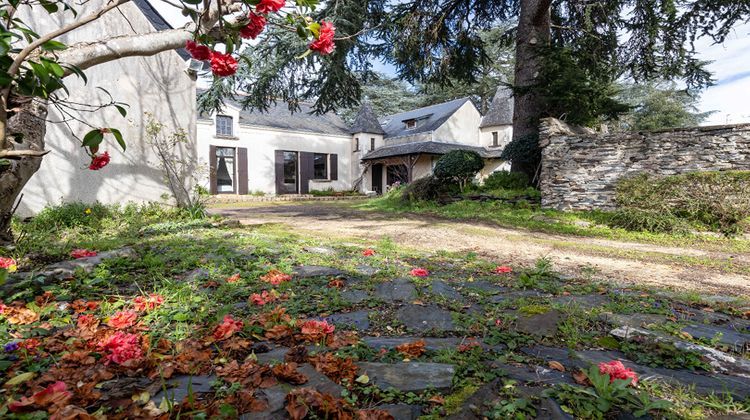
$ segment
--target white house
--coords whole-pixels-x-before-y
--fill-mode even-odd
[[[158,165],[158,158],[145,139],[146,111],[166,126],[164,131],[185,130],[190,139],[195,139],[195,77],[187,72],[186,59],[190,57],[183,51],[169,51],[148,57],[129,57],[98,65],[86,70],[87,84],[73,76],[65,80],[71,95],[67,99],[74,103],[94,105],[109,102],[109,97],[97,87],[108,90],[114,99],[129,105],[127,118],[123,118],[114,108],[93,112],[67,110],[95,127],[114,127],[119,129],[126,140],[128,149],[125,153],[111,140],[102,145],[101,151],[108,151],[111,156],[111,163],[100,171],[91,171],[86,168],[90,160],[72,134],[83,136],[91,127],[74,120],[59,124],[66,117],[50,106],[47,125],[46,148],[51,152],[44,157],[40,169],[25,186],[17,214],[30,215],[49,205],[72,201],[112,203],[159,201],[172,194]],[[94,21],[60,37],[60,41],[70,44],[100,39],[104,37],[140,33],[149,33],[171,28],[147,0],[133,0]],[[50,15],[39,6],[19,8],[18,15],[38,33],[47,33],[75,20],[73,14],[60,8],[59,12]],[[74,5],[81,17],[102,7],[107,0],[93,0]],[[192,146],[179,150],[184,160],[196,162],[196,151]]]
[[[503,147],[510,141],[512,122],[512,100],[508,91],[501,88],[496,94],[488,114],[483,117],[469,98],[463,98],[378,119],[368,103],[364,103],[350,127],[335,114],[313,115],[308,104],[301,104],[301,112],[291,113],[284,104],[273,105],[266,113],[242,110],[239,104],[227,103],[223,112],[217,115],[200,116],[197,121],[197,149],[199,158],[208,162],[211,169],[204,183],[213,194],[305,194],[313,190],[351,190],[384,192],[388,186],[397,182],[404,183],[430,174],[439,157],[451,150],[464,149],[477,151],[487,162],[481,177],[507,165],[499,157]]]

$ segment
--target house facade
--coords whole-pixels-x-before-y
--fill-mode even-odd
[[[301,104],[301,110],[292,114],[283,104],[274,105],[266,112],[242,110],[239,104],[227,103],[221,113],[198,117],[196,148],[201,160],[208,162],[210,169],[203,183],[213,194],[262,194],[267,195],[306,194],[314,190],[356,191],[383,193],[394,183],[406,183],[431,174],[437,160],[448,151],[461,149],[477,151],[487,162],[479,176],[483,177],[508,165],[500,159],[501,151],[511,138],[512,116],[512,100],[508,91],[501,89],[496,94],[489,112],[483,117],[468,97],[381,118],[376,116],[368,102],[363,104],[352,124],[348,125],[335,114],[313,115],[308,104]]]
[[[66,110],[95,127],[114,127],[120,130],[127,143],[127,151],[123,152],[110,137],[102,144],[101,151],[108,151],[112,159],[107,167],[98,171],[87,170],[90,159],[82,150],[80,142],[74,136],[81,137],[92,128],[80,122],[67,117],[54,107],[50,107],[47,124],[46,147],[50,152],[43,159],[40,169],[30,180],[24,189],[17,213],[22,216],[34,214],[46,206],[75,201],[91,203],[97,201],[107,204],[134,202],[161,201],[171,202],[171,192],[159,167],[157,155],[145,141],[146,112],[165,125],[165,131],[185,130],[189,139],[195,139],[195,76],[186,71],[188,55],[183,51],[170,51],[147,57],[129,57],[95,66],[85,71],[88,84],[72,75],[65,80],[71,95],[65,98],[72,103],[94,105],[109,102],[110,97],[99,88],[107,89],[114,100],[128,104],[128,115],[124,119],[113,107],[94,112]],[[145,0],[134,0],[122,5],[93,22],[61,36],[60,41],[70,44],[135,33],[150,33],[171,28],[164,18]],[[18,15],[38,33],[47,33],[65,25],[76,19],[69,10],[49,14],[39,6],[18,9]],[[105,5],[107,0],[91,0],[74,6],[82,17]],[[190,144],[177,152],[183,160],[197,163],[197,150]]]

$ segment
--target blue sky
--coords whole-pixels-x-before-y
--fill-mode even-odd
[[[709,65],[709,70],[713,73],[716,84],[703,92],[700,107],[701,111],[716,111],[704,124],[708,125],[750,122],[750,24],[736,26],[723,45],[715,45],[708,39],[697,40],[696,46],[702,59],[713,62]],[[183,26],[186,18],[176,9],[162,2],[154,2],[154,5],[173,26]],[[374,66],[378,71],[390,72],[391,68],[378,63]]]

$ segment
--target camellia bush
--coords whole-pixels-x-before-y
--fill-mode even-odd
[[[442,156],[435,165],[434,172],[435,177],[442,180],[447,180],[458,184],[462,192],[466,186],[484,166],[484,162],[480,155],[476,152],[467,150],[454,150]]]
[[[207,62],[215,80],[234,76],[243,60],[250,64],[247,39],[261,41],[268,27],[286,31],[303,40],[293,45],[301,47],[297,58],[301,59],[311,54],[328,55],[334,51],[336,29],[332,21],[317,21],[311,17],[318,5],[317,0],[186,0],[166,3],[179,9],[193,21],[185,27],[145,33],[97,38],[70,45],[60,42],[59,38],[81,27],[98,24],[97,20],[110,14],[122,13],[118,8],[131,0],[110,0],[96,7],[85,1],[87,15],[79,14],[75,4],[59,0],[32,2],[20,0],[1,0],[0,6],[0,97],[0,242],[11,242],[10,221],[15,203],[27,182],[39,168],[46,153],[45,146],[46,124],[39,122],[46,120],[48,108],[65,109],[64,120],[74,120],[90,127],[90,131],[73,134],[90,160],[88,170],[105,170],[111,158],[104,139],[110,139],[125,151],[127,141],[117,127],[97,127],[85,120],[86,111],[115,107],[123,117],[127,115],[127,104],[118,101],[110,94],[110,102],[98,105],[78,104],[67,100],[66,78],[74,75],[86,81],[86,69],[99,64],[130,56],[147,56],[184,47],[195,60]],[[34,32],[35,22],[50,20],[63,22],[60,27],[48,33]],[[32,16],[31,21],[25,22],[20,16]]]

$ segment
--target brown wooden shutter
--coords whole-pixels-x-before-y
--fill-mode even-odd
[[[299,188],[300,194],[309,194],[309,180],[313,179],[314,175],[314,154],[309,152],[300,152],[300,165]]]
[[[284,151],[280,150],[275,150],[275,174],[276,194],[280,195],[285,193],[284,182]]]
[[[330,169],[330,180],[334,181],[339,179],[338,178],[338,167],[337,154],[331,154],[330,157],[329,161]]]
[[[238,194],[248,194],[248,167],[247,148],[237,148],[238,162]]]
[[[216,146],[210,145],[209,156],[209,171],[210,185],[209,189],[211,194],[217,194],[218,192],[216,174],[216,170],[217,170],[216,166],[217,162],[216,155]]]

